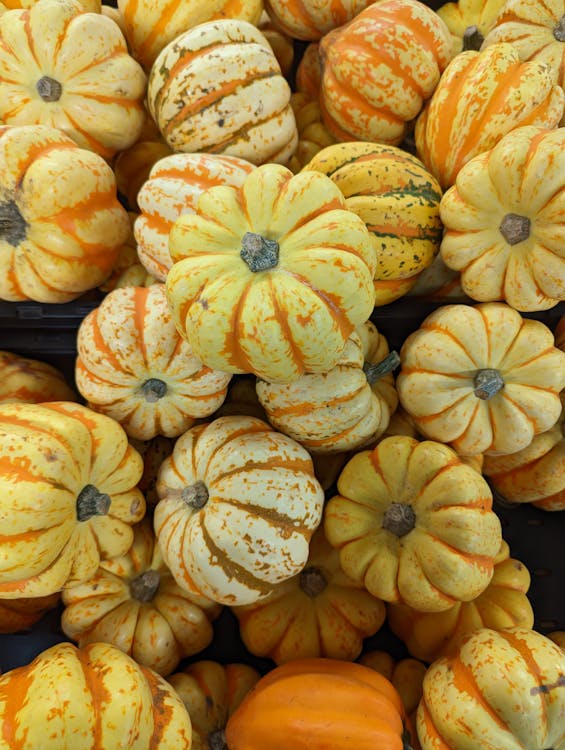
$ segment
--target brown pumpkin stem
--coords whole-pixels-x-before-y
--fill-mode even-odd
[[[404,536],[413,530],[416,524],[416,515],[411,505],[400,503],[392,503],[388,508],[384,515],[382,527],[400,538]]]
[[[484,38],[479,29],[476,25],[471,25],[466,28],[463,34],[462,41],[463,39],[462,47],[462,51],[479,51],[484,41]]]
[[[488,400],[497,394],[504,386],[504,381],[499,371],[491,368],[484,368],[476,372],[474,380],[474,393],[476,397],[484,400]]]
[[[150,403],[155,403],[165,395],[167,391],[167,384],[162,380],[154,378],[150,378],[141,385],[140,389],[146,401]]]
[[[565,14],[561,16],[561,17],[558,23],[553,30],[553,35],[557,41],[565,42]]]
[[[272,269],[278,265],[279,255],[279,244],[274,240],[268,240],[258,233],[246,232],[242,239],[242,248],[240,252],[240,256],[245,262],[253,273]]]
[[[109,495],[101,492],[93,485],[87,484],[81,491],[78,496],[76,502],[76,513],[78,521],[86,521],[94,516],[107,514],[111,504],[111,499]]]
[[[0,239],[15,247],[26,239],[27,229],[27,224],[23,218],[16,203],[12,200],[0,202]]]
[[[206,486],[204,482],[199,480],[193,484],[183,489],[181,496],[183,501],[192,508],[196,510],[200,509],[205,506],[209,498],[209,494]]]
[[[130,581],[129,587],[132,598],[140,602],[148,602],[152,601],[159,588],[161,576],[157,570],[149,569]]]
[[[324,591],[327,586],[327,581],[322,572],[319,568],[313,566],[301,570],[299,582],[300,588],[311,598],[315,598]]]
[[[44,76],[38,80],[36,84],[36,90],[42,99],[47,102],[54,102],[59,100],[62,94],[62,85],[56,80],[48,76]]]
[[[530,236],[531,224],[530,219],[525,216],[512,213],[508,213],[504,217],[499,227],[499,230],[508,244],[512,246],[526,240]]]
[[[380,363],[374,364],[367,362],[364,363],[363,370],[366,376],[369,385],[375,384],[379,379],[392,372],[397,368],[401,361],[397,351],[391,351]]]
[[[221,729],[213,732],[209,734],[208,739],[209,750],[228,750],[225,733],[225,731]]]

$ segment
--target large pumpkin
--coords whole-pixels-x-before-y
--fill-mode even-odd
[[[264,421],[251,417],[227,416],[192,428],[177,440],[172,456],[164,461],[159,473],[157,489],[160,500],[155,509],[154,521],[156,534],[165,561],[181,588],[199,592],[218,602],[233,605],[251,603],[269,594],[274,585],[298,573],[307,562],[309,538],[320,523],[324,494],[314,475],[311,459],[305,449],[290,438],[275,431]]]
[[[31,663],[0,675],[0,749],[39,748],[45,750],[105,748],[121,750],[191,750],[191,721],[183,703],[172,687],[159,675],[141,666],[114,646],[98,643],[79,649],[69,643],[60,643],[39,654]]]
[[[223,153],[244,158],[255,164],[288,161],[297,145],[297,131],[294,115],[290,103],[291,89],[281,73],[279,64],[266,38],[256,27],[246,21],[225,20],[204,23],[184,32],[161,51],[151,70],[148,85],[148,107],[163,136],[173,151]]]
[[[59,370],[48,363],[22,356],[6,351],[0,351],[0,403],[16,402],[27,403],[39,403],[53,401],[76,401],[77,397]]]
[[[381,440],[373,450],[356,453],[344,467],[337,481],[338,494],[329,499],[324,510],[324,527],[329,543],[340,550],[340,561],[344,572],[356,581],[362,582],[373,595],[388,602],[402,602],[422,612],[439,612],[450,609],[459,601],[470,601],[485,590],[492,578],[495,558],[501,545],[501,528],[499,519],[492,510],[492,495],[487,483],[477,471],[461,462],[455,452],[443,444],[430,441],[421,442],[406,436],[392,436]]]
[[[475,632],[463,639],[454,655],[439,660],[430,667],[424,679],[422,700],[418,709],[417,728],[422,750],[484,750],[488,748],[552,748],[560,750],[565,740],[565,653],[549,639],[534,631],[521,628],[498,632],[485,628]]]
[[[0,299],[15,301],[31,299],[42,302],[67,302],[102,283],[110,273],[130,232],[129,220],[126,212],[117,199],[115,178],[111,169],[101,157],[76,145],[74,141],[59,130],[45,126],[0,127]]]
[[[491,302],[477,305],[447,305],[432,312],[405,341],[400,352],[402,367],[396,381],[400,402],[414,420],[418,429],[429,438],[448,443],[463,455],[512,453],[521,450],[531,443],[535,435],[551,428],[557,421],[561,411],[560,392],[565,386],[565,353],[553,346],[554,338],[549,328],[539,320],[523,318],[520,313],[504,303]]]
[[[62,402],[44,404],[0,404],[0,518],[2,526],[0,541],[0,599],[50,595],[65,586],[76,585],[94,574],[101,560],[124,554],[133,542],[132,526],[144,516],[145,499],[136,487],[142,473],[142,459],[128,443],[126,433],[115,421],[78,404]]]
[[[326,372],[336,364],[353,329],[367,320],[373,308],[374,294],[372,279],[376,263],[375,250],[363,221],[347,209],[340,189],[326,176],[313,171],[295,175],[280,165],[268,164],[251,171],[240,189],[226,186],[212,187],[201,195],[194,214],[181,215],[170,231],[169,247],[174,263],[166,279],[167,295],[178,330],[187,337],[195,354],[208,366],[228,372],[253,373],[268,381],[290,382],[306,372]]]
[[[7,125],[41,124],[61,129],[80,146],[107,157],[131,145],[137,140],[145,118],[143,103],[147,79],[138,63],[129,55],[123,34],[115,22],[100,13],[85,13],[79,3],[66,0],[39,0],[31,9],[8,12],[0,16],[0,121]]]

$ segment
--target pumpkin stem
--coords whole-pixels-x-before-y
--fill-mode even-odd
[[[157,570],[149,569],[130,581],[129,587],[132,598],[140,602],[148,602],[152,601],[159,588],[161,575]]]
[[[93,485],[87,484],[81,491],[78,496],[76,502],[76,513],[78,521],[86,521],[96,515],[106,515],[110,507],[111,499],[109,495],[101,492]]]
[[[213,732],[209,734],[208,738],[209,750],[228,750],[225,733],[224,730],[220,729]]]
[[[512,213],[508,213],[504,217],[499,227],[499,230],[508,244],[514,245],[526,240],[530,234],[531,224],[530,219],[525,216]]]
[[[463,34],[463,42],[462,51],[480,51],[484,38],[479,29],[476,25],[471,25],[466,28]]]
[[[504,386],[504,381],[499,371],[491,368],[484,368],[476,372],[474,380],[474,393],[476,397],[484,400],[488,400],[497,394]]]
[[[0,202],[0,239],[15,247],[21,243],[26,237],[27,224],[23,218],[16,203],[12,200]]]
[[[324,591],[327,586],[327,581],[320,569],[316,567],[309,567],[300,572],[300,587],[310,598],[314,598]]]
[[[556,40],[561,42],[565,42],[565,14],[561,16],[561,17],[558,23],[553,30],[553,34]]]
[[[182,500],[193,509],[198,510],[205,506],[209,498],[209,494],[206,486],[204,482],[198,479],[194,484],[184,488],[181,494]]]
[[[367,378],[369,385],[373,385],[381,378],[390,373],[392,373],[401,362],[399,355],[396,351],[391,351],[380,363],[374,364],[367,362],[365,362],[362,368]]]
[[[147,402],[151,403],[155,403],[165,395],[167,391],[167,384],[162,380],[154,378],[150,378],[141,385],[140,389]]]
[[[274,268],[278,265],[279,255],[279,244],[274,240],[270,240],[266,239],[260,234],[252,232],[246,232],[242,239],[242,248],[240,252],[240,256],[245,262],[253,273],[268,270]]]
[[[59,100],[62,94],[62,85],[56,80],[48,76],[43,76],[36,82],[36,90],[42,99],[47,102],[54,102]]]
[[[402,503],[392,503],[385,512],[383,520],[382,528],[389,531],[394,534],[399,538],[404,536],[413,530],[416,524],[416,515],[411,505]]]

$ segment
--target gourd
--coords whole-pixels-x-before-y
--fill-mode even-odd
[[[498,16],[506,0],[458,0],[458,2],[446,2],[437,9],[438,14],[446,24],[452,34],[455,54],[471,49],[479,51],[485,37],[495,24]]]
[[[294,39],[307,40],[319,40],[328,32],[335,28],[346,24],[353,19],[368,6],[372,4],[375,0],[342,0],[337,4],[329,2],[318,2],[314,0],[266,0],[266,7],[275,24],[283,30]]]
[[[0,403],[38,403],[63,400],[70,401],[77,401],[77,396],[66,381],[64,375],[55,367],[45,362],[26,357],[20,356],[12,352],[0,351]]]

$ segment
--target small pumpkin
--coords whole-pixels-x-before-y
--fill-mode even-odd
[[[457,54],[462,51],[480,49],[485,37],[495,24],[497,18],[506,0],[459,0],[455,2],[446,2],[437,9],[438,14],[446,24],[453,37],[454,53]]]
[[[355,582],[341,571],[338,552],[331,547],[325,538],[322,529],[318,529],[311,540],[309,558],[303,570],[292,578],[276,586],[270,595],[256,603],[246,606],[231,608],[239,623],[239,632],[245,646],[253,655],[270,658],[277,664],[309,657],[326,657],[334,659],[353,660],[360,656],[364,639],[374,635],[384,623],[385,608],[383,603],[364,590],[363,585]]]
[[[561,412],[560,392],[565,386],[565,353],[555,347],[553,334],[541,321],[523,318],[520,313],[504,303],[488,302],[472,306],[463,304],[444,305],[428,315],[417,330],[408,336],[400,350],[401,370],[395,381],[401,404],[413,419],[419,431],[430,439],[448,443],[461,455],[485,454],[490,455],[514,453],[528,446],[536,435],[555,426]]]
[[[6,351],[0,351],[0,403],[38,403],[54,401],[77,401],[77,396],[66,381],[64,375],[56,368],[48,363]]]
[[[412,297],[425,302],[460,302],[471,303],[461,287],[459,272],[447,267],[439,252],[434,258],[430,265],[419,274],[415,284],[406,294],[408,298]]]
[[[319,55],[319,46],[317,42],[311,42],[305,49],[303,54],[297,66],[295,88],[297,92],[304,93],[313,100],[317,100],[320,91],[322,71]]]
[[[130,233],[128,238],[121,248],[117,259],[110,275],[98,288],[103,292],[110,292],[116,289],[128,286],[146,287],[158,282],[157,279],[148,273],[142,264],[137,251],[137,245],[133,233],[133,225],[137,215],[132,212],[128,212],[130,223]]]
[[[60,600],[60,592],[55,592],[45,597],[23,597],[16,599],[0,599],[0,634],[10,634],[31,629],[47,612],[55,608],[58,604]]]
[[[313,100],[308,94],[301,92],[293,92],[290,102],[294,112],[297,124],[299,140],[295,151],[288,164],[289,168],[295,173],[299,172],[320,150],[336,142],[323,123],[320,108],[317,98]]]
[[[477,471],[462,463],[455,452],[445,445],[431,441],[420,441],[401,435],[382,439],[372,451],[359,451],[347,462],[338,479],[337,494],[327,501],[324,511],[324,527],[328,542],[340,551],[340,563],[344,572],[357,582],[362,582],[370,593],[387,602],[404,603],[422,612],[440,612],[450,609],[459,601],[470,601],[485,590],[492,578],[495,558],[501,545],[501,528],[499,519],[492,510],[492,495],[487,483]]]
[[[115,174],[118,191],[125,199],[130,210],[137,212],[141,211],[138,201],[138,194],[141,188],[149,177],[151,169],[156,162],[172,154],[170,147],[161,140],[148,141],[144,140],[138,140],[130,147],[119,152],[114,160],[113,166]]]
[[[372,4],[375,0],[341,0],[337,3],[320,2],[316,0],[266,0],[266,7],[275,24],[282,29],[292,38],[309,41],[321,39],[328,32],[349,22],[368,6]]]
[[[201,593],[217,602],[231,605],[249,604],[267,595],[275,585],[298,573],[307,562],[309,540],[320,522],[324,497],[322,489],[314,476],[311,459],[304,448],[288,437],[273,430],[267,423],[253,417],[227,416],[193,427],[177,439],[172,456],[164,461],[159,472],[157,490],[160,499],[155,509],[154,526],[163,557],[181,588]]]

